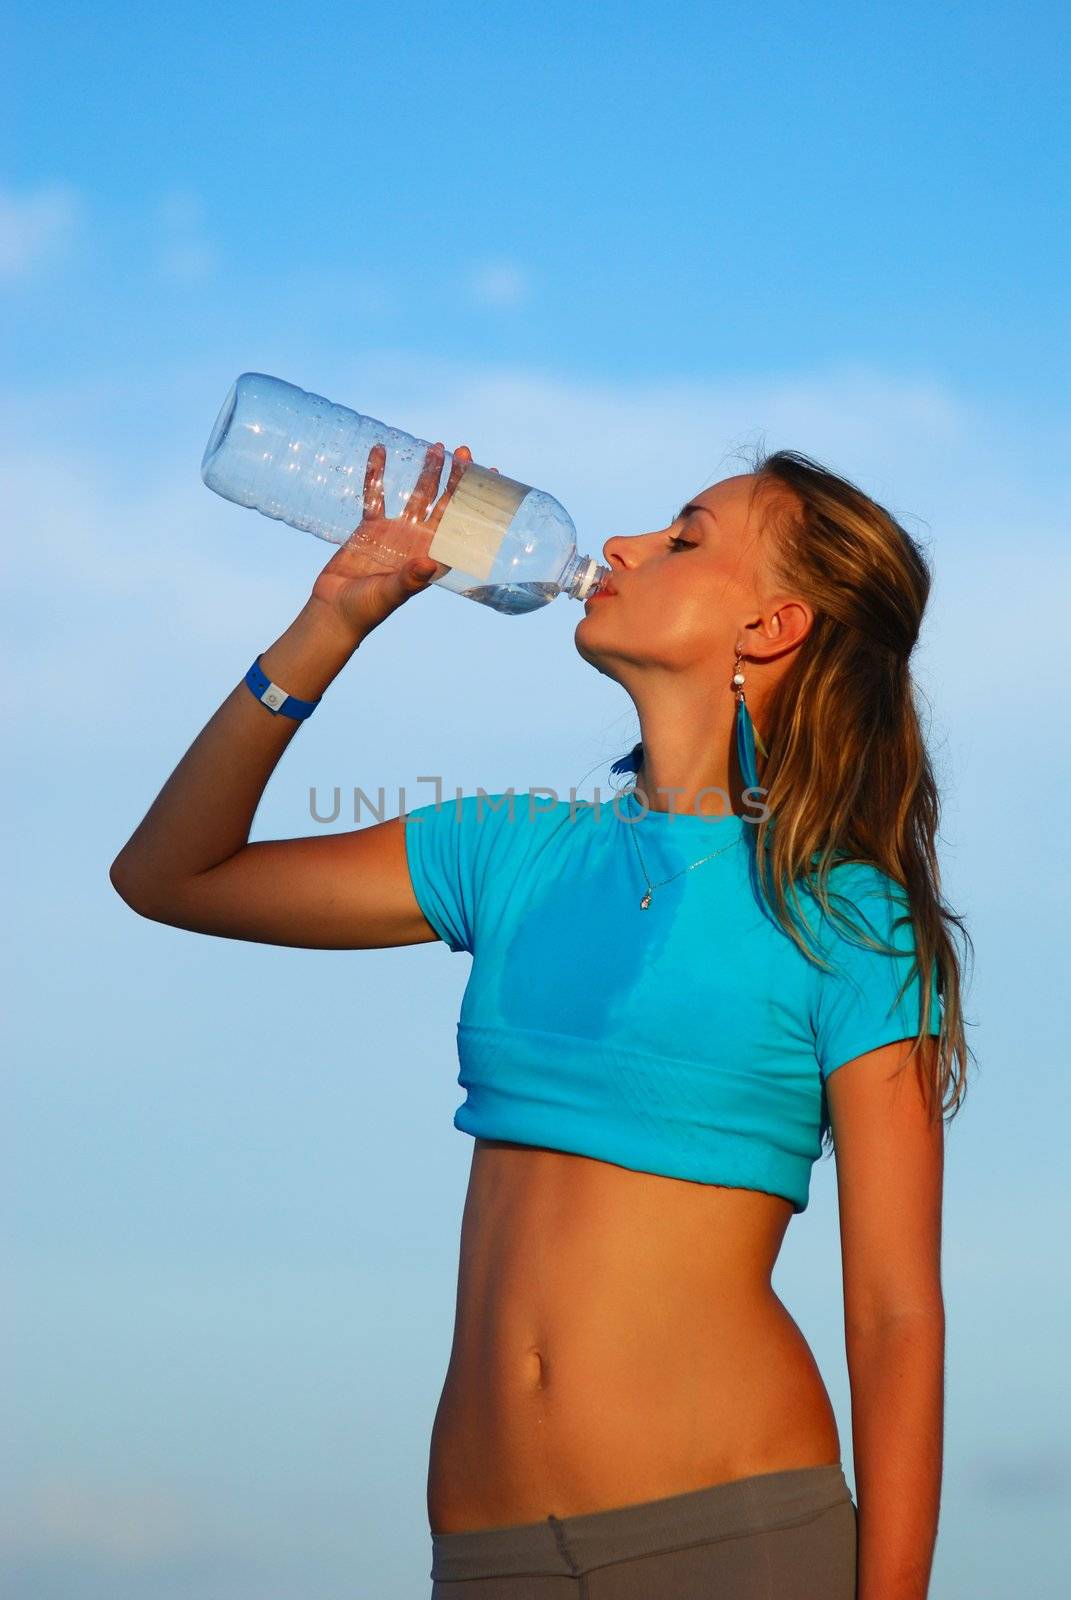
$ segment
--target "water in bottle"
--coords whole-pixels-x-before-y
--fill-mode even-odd
[[[224,497],[339,545],[348,541],[362,521],[365,474],[370,447],[383,444],[386,456],[383,474],[384,519],[400,518],[424,463],[429,443],[262,372],[245,372],[234,382],[215,421],[200,469],[206,485]],[[433,582],[509,616],[535,611],[562,593],[586,601],[609,575],[609,567],[578,553],[574,523],[559,502],[548,493],[471,463],[456,484],[427,553],[449,569]],[[386,568],[398,569],[411,554],[376,545],[375,556]],[[447,487],[453,456],[446,451],[437,496]]]

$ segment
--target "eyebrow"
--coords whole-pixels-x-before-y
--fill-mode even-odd
[[[703,511],[710,515],[717,520],[714,512],[707,507],[699,505],[695,502],[687,502],[682,506],[674,520],[679,520],[689,513]]]

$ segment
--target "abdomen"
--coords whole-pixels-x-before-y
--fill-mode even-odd
[[[803,1335],[771,1287],[770,1274],[793,1207],[781,1197],[663,1178],[556,1151],[478,1140],[464,1216],[453,1350],[432,1433],[427,1512],[434,1532],[451,1532],[581,1514],[685,1492],[748,1474],[839,1461],[839,1440],[829,1396]]]

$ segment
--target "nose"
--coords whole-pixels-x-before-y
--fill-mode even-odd
[[[626,567],[632,564],[632,557],[627,551],[627,547],[630,541],[627,536],[612,536],[603,543],[603,557],[606,564],[619,567]]]
[[[603,547],[604,562],[609,566],[614,577],[623,571],[635,570],[646,558],[646,544],[654,535],[636,534],[625,536],[612,536],[605,541]]]

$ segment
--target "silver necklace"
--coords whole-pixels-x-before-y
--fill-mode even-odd
[[[730,844],[725,845],[676,873],[656,884],[652,884],[646,869],[634,831],[635,825],[630,823],[628,826],[633,838],[641,868],[648,885],[647,891],[640,902],[640,908],[645,910],[649,908],[655,887],[663,886],[678,877],[734,847],[739,841],[739,836],[733,839]],[[635,789],[625,790],[625,794],[635,794]]]

